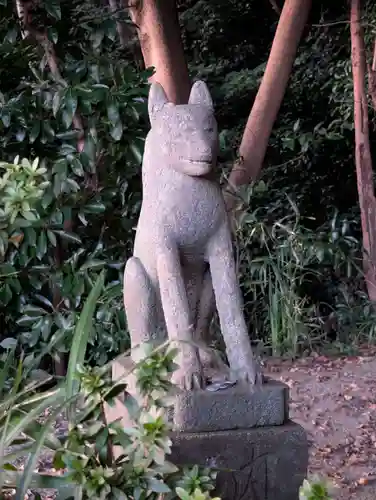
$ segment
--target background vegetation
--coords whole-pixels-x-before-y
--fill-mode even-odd
[[[261,182],[242,192],[245,210],[238,229],[239,267],[243,289],[247,302],[246,310],[253,338],[262,340],[273,347],[275,353],[288,352],[295,354],[301,347],[330,342],[331,346],[346,348],[360,341],[374,341],[374,311],[368,300],[361,271],[361,233],[354,154],[353,92],[348,4],[314,2],[277,120],[274,126],[262,172]],[[249,112],[261,81],[279,17],[274,8],[275,2],[255,2],[179,1],[181,21],[185,50],[192,75],[206,79],[213,90],[221,133],[221,161],[224,168],[232,165]],[[363,12],[368,58],[371,63],[375,33],[375,6],[368,2]],[[370,126],[371,148],[375,151],[375,112],[370,105]]]
[[[102,365],[129,346],[121,295],[123,265],[130,254],[140,202],[140,166],[144,139],[148,126],[144,99],[150,72],[140,70],[133,37],[125,47],[119,41],[115,19],[108,6],[99,1],[43,1],[33,11],[28,35],[24,40],[14,3],[0,1],[0,145],[2,162],[0,176],[0,330],[3,349],[15,344],[26,353],[25,364],[40,360],[48,368],[51,355],[58,371],[70,344],[83,302],[101,269],[108,269],[105,288],[98,305],[87,356],[90,363]],[[237,227],[239,270],[252,338],[271,348],[275,354],[292,353],[329,341],[342,348],[374,337],[374,311],[368,300],[360,267],[360,226],[354,162],[352,83],[347,5],[315,2],[271,140],[260,182],[241,192],[244,212]],[[191,76],[207,80],[214,95],[221,132],[221,167],[226,176],[263,73],[278,20],[273,3],[250,1],[242,4],[219,0],[178,1],[183,42]],[[370,5],[365,12],[367,42],[370,53],[375,33],[375,8]],[[46,55],[45,43],[53,44],[60,75],[53,74]],[[85,130],[84,140],[74,118],[79,115]],[[374,113],[371,109],[371,138],[374,139]],[[15,157],[31,159],[13,165]],[[83,150],[76,146],[83,140]]]
[[[128,433],[106,422],[102,409],[123,387],[114,387],[108,377],[108,362],[130,345],[122,303],[122,270],[131,252],[141,198],[140,167],[148,124],[145,101],[151,69],[143,69],[136,35],[124,7],[114,14],[113,3],[100,0],[41,0],[37,2],[0,0],[0,319],[0,399],[1,463],[0,489],[18,487],[17,498],[22,498],[30,484],[47,485],[33,474],[38,454],[46,445],[55,456],[55,469],[65,469],[65,474],[53,478],[53,487],[64,489],[73,476],[77,497],[123,498],[125,494],[153,499],[166,492],[184,499],[207,499],[215,476],[196,467],[174,477],[178,470],[166,461],[170,445],[164,420],[149,415]],[[353,91],[348,5],[314,1],[282,105],[270,141],[260,180],[238,192],[243,210],[236,226],[238,267],[252,340],[268,353],[297,355],[308,349],[332,346],[346,351],[361,342],[375,341],[375,310],[368,297],[362,270],[360,221],[354,159]],[[225,181],[262,78],[277,25],[282,1],[178,0],[182,39],[191,77],[206,79],[214,96],[221,133],[220,169]],[[173,368],[171,353],[152,354],[137,374],[149,387],[163,391],[170,387],[167,375]],[[81,391],[83,408],[79,417],[69,410],[69,432],[57,438],[52,431],[53,422]],[[363,12],[368,62],[371,58],[376,31],[376,7],[369,1]],[[323,485],[302,485],[301,498],[328,497]],[[23,474],[13,467],[15,457],[32,451]],[[115,441],[126,449],[122,462],[115,461],[110,448]],[[375,109],[370,105],[370,138],[375,151]],[[40,367],[68,378],[40,380]],[[36,418],[48,408],[52,413],[43,427]],[[146,446],[152,446],[154,457],[144,457]],[[25,447],[15,452],[4,449],[15,444]],[[142,454],[142,470],[134,466]]]

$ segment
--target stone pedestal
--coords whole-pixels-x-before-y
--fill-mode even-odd
[[[199,433],[174,433],[172,437],[173,447],[171,461],[177,465],[194,464],[220,469],[217,480],[217,495],[223,500],[298,500],[298,491],[306,475],[308,463],[308,446],[305,432],[302,427],[290,421],[280,426]]]
[[[288,420],[288,388],[285,384],[272,380],[267,380],[263,386],[256,387],[240,384],[215,392],[204,391],[182,392],[176,396],[173,411],[173,423],[175,431],[190,432],[202,432],[241,429],[266,426],[281,425]]]
[[[217,482],[218,494],[222,500],[298,500],[298,491],[306,475],[308,462],[308,445],[305,432],[301,427],[289,420],[288,407],[289,392],[286,385],[270,379],[259,388],[241,384],[216,392],[203,391],[181,392],[175,396],[173,407],[168,417],[173,425],[172,441],[173,445],[172,462],[181,465],[200,465],[220,469]],[[125,375],[131,395],[135,392],[135,376],[126,376],[134,365],[129,357],[122,356],[113,364],[113,380],[121,380]],[[108,422],[121,418],[124,427],[131,424],[124,406],[119,400],[113,408],[106,408]]]

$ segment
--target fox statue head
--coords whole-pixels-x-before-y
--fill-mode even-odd
[[[154,152],[157,145],[160,154],[167,164],[180,171],[192,176],[203,176],[209,174],[216,163],[218,151],[218,135],[217,124],[214,114],[213,102],[207,86],[203,81],[196,81],[192,87],[189,98],[188,104],[178,105],[169,102],[163,88],[158,82],[151,85],[148,102],[148,108],[151,125],[150,133],[153,145]]]

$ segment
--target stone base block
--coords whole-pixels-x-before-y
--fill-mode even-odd
[[[174,398],[174,405],[168,412],[168,418],[173,424],[174,430],[185,432],[203,432],[240,429],[267,426],[278,426],[284,424],[288,419],[288,402],[289,396],[288,385],[269,379],[263,385],[254,387],[244,384],[240,384],[215,392],[211,392],[207,390],[185,391],[179,391]],[[120,356],[113,364],[113,380],[120,380],[129,373],[134,365],[129,356]],[[109,422],[122,417],[124,427],[130,425],[125,407],[118,401],[113,409],[107,408]],[[129,392],[137,397],[134,374],[126,377]]]
[[[288,420],[288,402],[289,394],[287,385],[276,381],[270,380],[259,387],[252,387],[248,385],[240,384],[215,392],[203,391],[181,392],[175,398],[173,414],[174,424],[174,429],[186,432],[202,432],[282,425]]]
[[[173,448],[171,459],[176,465],[191,465],[196,464],[212,467],[220,470],[217,481],[217,494],[223,500],[298,500],[299,494],[299,488],[306,476],[308,463],[308,444],[305,432],[301,426],[289,421],[286,425],[242,430],[221,431],[202,433],[183,433],[177,432],[172,434]]]

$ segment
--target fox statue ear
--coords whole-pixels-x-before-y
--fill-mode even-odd
[[[209,107],[209,108],[214,109],[213,101],[208,88],[205,82],[201,81],[196,81],[192,86],[189,98],[189,104],[198,104]]]
[[[163,106],[169,102],[167,98],[166,94],[161,84],[157,82],[151,84],[149,93],[148,102],[148,111],[151,122],[155,116],[163,107]]]

